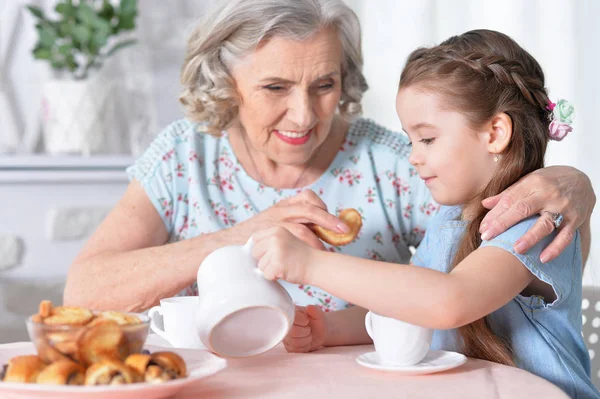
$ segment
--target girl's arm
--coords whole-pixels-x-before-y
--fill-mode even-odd
[[[382,315],[399,319],[414,324],[437,329],[450,329],[460,327],[487,315],[500,308],[522,291],[533,281],[534,277],[524,265],[513,255],[502,249],[494,247],[483,247],[473,252],[449,274],[412,265],[403,265],[367,260],[345,255],[321,251],[314,251],[314,267],[309,270],[307,276],[307,283],[321,288],[336,296]]]

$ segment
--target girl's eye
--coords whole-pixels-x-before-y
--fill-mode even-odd
[[[419,141],[427,145],[432,144],[434,142],[435,138],[424,138]]]

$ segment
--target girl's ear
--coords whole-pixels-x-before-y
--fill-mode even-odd
[[[496,115],[492,120],[490,126],[488,142],[488,150],[490,153],[499,154],[505,150],[511,140],[513,131],[512,118],[507,114],[503,112]]]

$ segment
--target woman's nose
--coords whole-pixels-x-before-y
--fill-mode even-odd
[[[309,93],[298,91],[291,95],[288,101],[288,119],[301,129],[306,128],[306,129],[311,128],[315,120],[315,113],[313,107],[313,101]]]

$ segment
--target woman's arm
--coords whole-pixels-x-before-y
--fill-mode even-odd
[[[403,320],[410,323],[437,329],[451,329],[467,324],[491,313],[506,304],[530,284],[534,277],[515,256],[502,249],[491,247],[485,247],[474,251],[449,274],[410,265],[402,265],[366,260],[350,256],[320,251],[313,251],[314,259],[310,262],[316,266],[310,268],[306,277],[306,283],[317,286],[334,295],[383,315]]]
[[[556,258],[568,245],[573,239],[575,230],[582,227],[590,217],[596,202],[596,197],[589,178],[582,172],[574,168],[566,166],[554,166],[540,169],[524,177],[499,195],[484,200],[483,205],[491,209],[480,225],[480,231],[484,240],[488,240],[503,232],[518,222],[533,215],[546,211],[562,213],[564,220],[557,235],[540,256],[542,262],[547,262]],[[532,228],[519,240],[515,244],[514,250],[519,253],[525,253],[543,238],[553,232],[554,226],[545,218],[540,218]],[[584,229],[580,230],[582,242],[590,241],[589,230]],[[584,253],[585,259],[589,253]]]
[[[245,237],[236,238],[233,232],[220,232],[166,245],[168,234],[163,222],[138,181],[132,181],[124,196],[91,237],[73,263],[68,273],[64,296],[64,305],[75,305],[88,307],[94,309],[118,309],[132,311],[144,310],[156,304],[160,299],[174,295],[195,281],[198,267],[205,256],[218,247],[229,244],[244,242]]]
[[[124,196],[95,232],[73,263],[68,274],[64,297],[64,304],[84,306],[94,309],[116,309],[134,311],[142,311],[158,303],[160,299],[172,296],[196,281],[197,270],[206,256],[223,245],[243,245],[258,228],[280,225],[285,227],[297,237],[316,248],[323,249],[323,245],[304,223],[315,223],[331,230],[347,228],[340,219],[328,213],[325,205],[314,192],[307,190],[294,197],[282,201],[265,211],[231,228],[174,243],[167,244],[168,234],[163,222],[139,182],[133,180]]]

